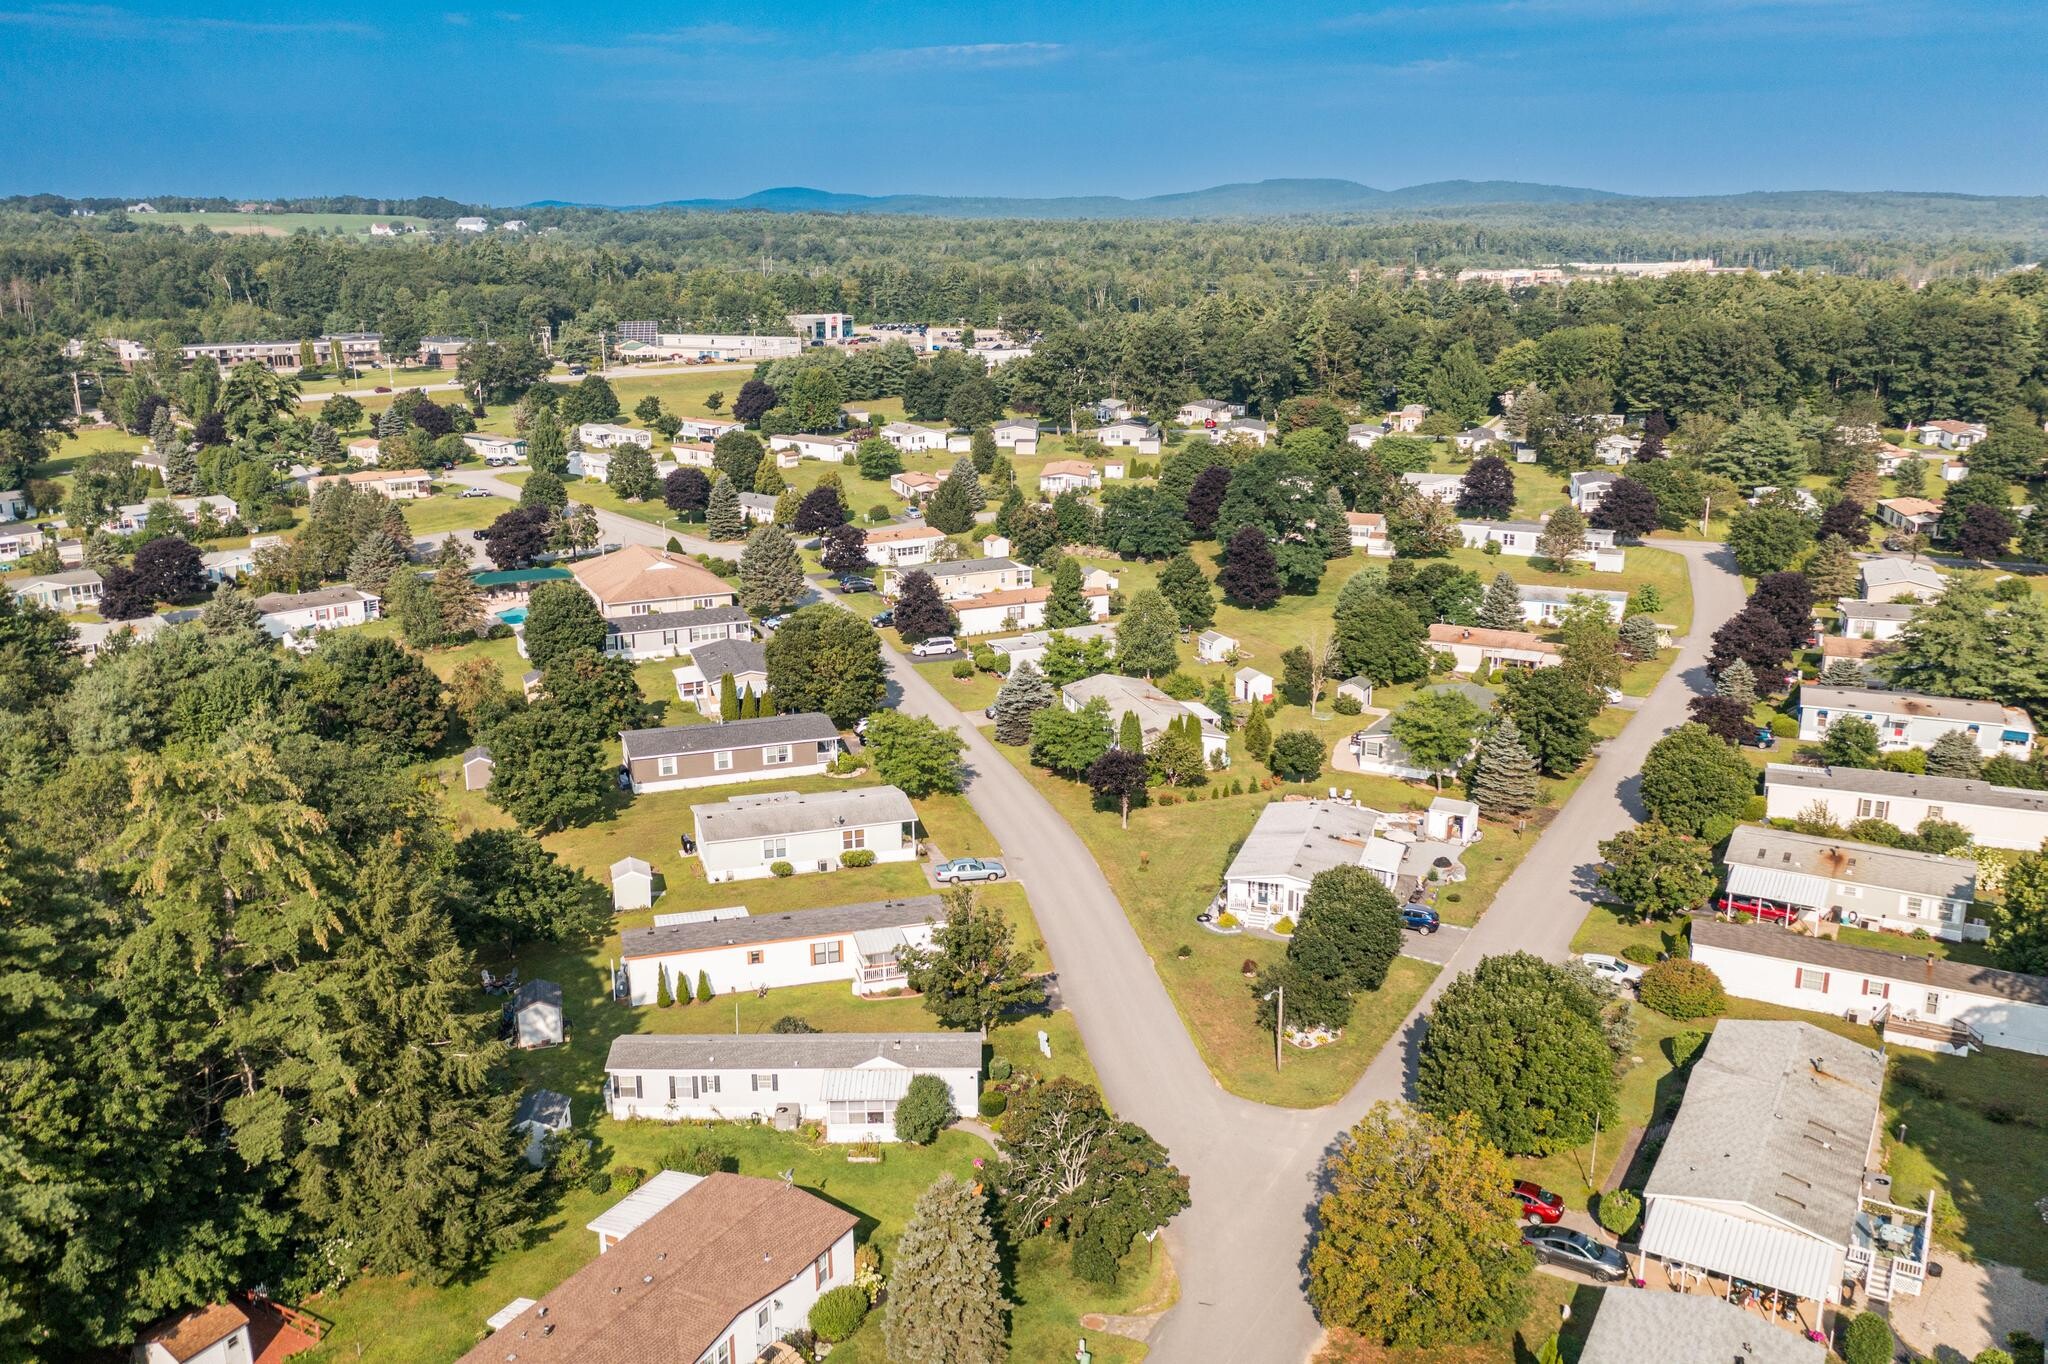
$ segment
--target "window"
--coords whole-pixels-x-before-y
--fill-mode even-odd
[[[1857,800],[1857,818],[1884,820],[1889,818],[1889,802],[1884,800],[1861,799]]]
[[[753,1091],[779,1091],[779,1075],[775,1073],[757,1074],[751,1075],[751,1087]]]
[[[1844,899],[1856,899],[1861,897],[1861,888],[1853,885],[1839,885],[1835,888]]]
[[[778,836],[762,840],[762,860],[769,861],[785,860],[788,856],[786,836]]]
[[[1913,918],[1920,918],[1939,917],[1938,914],[1930,915],[1927,907],[1927,903],[1923,898],[1915,896],[1908,896],[1903,899],[1903,912],[1906,917]]]
[[[815,1277],[815,1286],[820,1287],[831,1281],[833,1270],[833,1251],[829,1248],[818,1257],[813,1266]]]
[[[679,684],[679,693],[684,700],[694,700],[704,696],[706,689],[706,684],[700,680],[686,681]]]
[[[642,1097],[642,1077],[639,1075],[612,1077],[615,1097],[637,1099]]]
[[[829,942],[813,943],[811,950],[811,958],[813,966],[825,966],[839,963],[842,959],[842,943],[838,939]]]
[[[1925,818],[1929,819],[1940,820],[1945,819],[1945,808],[1940,805],[1929,805]]]
[[[663,755],[658,758],[657,765],[657,774],[664,777],[673,776],[677,774],[677,758],[672,755]]]
[[[734,764],[734,756],[732,750],[718,750],[713,753],[714,771],[730,771]]]
[[[856,827],[842,830],[842,850],[848,850],[861,849],[865,847],[865,829]]]
[[[748,950],[747,957],[747,965],[758,965],[763,964],[765,955],[763,950],[758,949]]]
[[[762,750],[762,762],[764,766],[781,765],[789,764],[792,760],[792,750],[790,745],[785,744],[767,747]]]
[[[721,1092],[721,1077],[717,1075],[702,1075],[691,1077],[693,1098]]]
[[[1829,973],[1808,968],[1798,968],[1796,984],[1799,989],[1826,993],[1828,987]]]
[[[1862,983],[1862,994],[1867,997],[1872,996],[1883,998],[1888,998],[1889,992],[1889,986],[1888,982],[1865,978]]]

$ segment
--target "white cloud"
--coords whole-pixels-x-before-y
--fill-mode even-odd
[[[207,33],[236,33],[260,36],[338,35],[376,37],[379,31],[369,26],[344,20],[286,21],[245,20],[183,15],[144,15],[110,6],[54,4],[18,11],[0,11],[0,25],[61,29],[104,38],[154,37],[165,38],[189,37]]]
[[[1052,42],[1009,42],[941,45],[879,50],[870,55],[873,60],[892,64],[937,66],[959,68],[991,68],[1037,66],[1064,59],[1072,53],[1066,44]]]

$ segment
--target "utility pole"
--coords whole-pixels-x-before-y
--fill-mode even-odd
[[[1282,1049],[1282,1039],[1284,1035],[1284,985],[1278,986],[1264,998],[1276,1000],[1275,1053],[1276,1072],[1283,1068]]]
[[[1704,538],[1709,535],[1709,522],[1711,514],[1711,494],[1703,498],[1703,510],[1701,520],[1701,534]]]

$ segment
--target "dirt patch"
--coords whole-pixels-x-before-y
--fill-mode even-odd
[[[1941,1255],[1942,1276],[1928,1279],[1920,1297],[1898,1297],[1891,1302],[1890,1316],[1898,1337],[1917,1351],[1945,1364],[1962,1364],[1989,1347],[2006,1348],[2007,1334],[2018,1331],[2039,1335],[2048,1316],[2048,1285],[2028,1279],[2020,1269],[1991,1262],[1969,1262]]]

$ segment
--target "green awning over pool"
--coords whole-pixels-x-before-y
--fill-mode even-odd
[[[479,587],[488,588],[503,586],[514,586],[569,579],[572,575],[567,569],[556,566],[524,570],[494,571],[476,574],[473,579]]]

